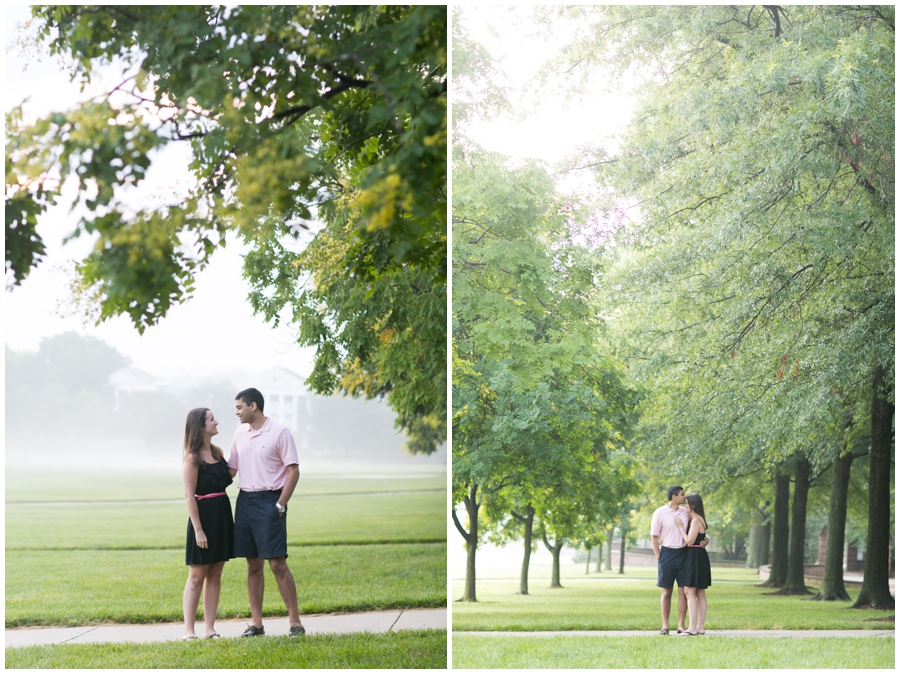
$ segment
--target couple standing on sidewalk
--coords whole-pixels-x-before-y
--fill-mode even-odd
[[[679,586],[677,635],[692,636],[705,634],[705,620],[707,612],[706,590],[711,584],[711,572],[709,558],[705,548],[708,543],[705,513],[701,496],[695,493],[685,496],[683,487],[673,486],[666,491],[670,502],[654,511],[651,522],[651,541],[658,563],[658,587],[662,588],[661,602],[662,628],[658,634],[668,635],[672,592],[676,580]],[[684,622],[689,609],[690,615],[690,625],[685,629]]]
[[[299,480],[298,455],[293,437],[289,429],[264,415],[264,398],[256,388],[248,388],[237,394],[235,412],[242,424],[235,433],[227,463],[221,449],[210,442],[218,432],[218,424],[209,408],[196,408],[188,413],[185,432],[183,480],[189,517],[187,529],[186,563],[191,568],[183,596],[186,640],[197,639],[194,628],[197,609],[202,590],[206,638],[219,638],[214,627],[220,592],[222,571],[227,560],[236,557],[247,557],[247,584],[252,621],[242,636],[263,636],[262,614],[265,559],[269,562],[288,612],[290,626],[289,637],[306,634],[299,617],[295,580],[287,564],[287,504]],[[239,470],[241,474],[240,489],[233,520],[230,501],[225,490]]]

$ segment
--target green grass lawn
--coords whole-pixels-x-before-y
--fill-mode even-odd
[[[564,588],[551,590],[545,580],[535,579],[529,583],[529,596],[517,595],[518,585],[516,581],[483,580],[477,584],[477,603],[453,602],[453,629],[463,631],[598,630],[654,630],[660,627],[659,590],[655,585],[655,569],[627,569],[625,578],[610,573],[593,575],[589,580],[563,579]],[[866,621],[891,615],[892,611],[850,610],[848,602],[812,602],[799,597],[772,596],[771,591],[756,587],[759,578],[745,569],[724,569],[714,568],[713,587],[707,590],[709,608],[706,629],[884,629],[885,623]],[[463,595],[463,582],[454,581],[452,598],[457,599]],[[676,611],[673,605],[670,626],[675,627]],[[849,589],[850,596],[855,598],[859,590]]]
[[[68,505],[30,505],[7,503],[6,508],[6,554],[14,550],[135,549],[183,549],[188,518],[186,506],[182,503],[123,503]],[[446,540],[446,491],[440,492],[395,494],[294,496],[289,503],[288,540],[291,545],[402,542],[434,542]]]
[[[692,669],[741,669],[762,668],[785,669],[853,669],[857,668],[894,669],[895,639],[885,637],[853,638],[781,638],[695,637],[583,637],[569,636],[547,637],[506,637],[453,635],[452,665],[454,669],[524,668],[532,669],[607,668],[677,669],[681,671]]]
[[[76,475],[64,481],[59,472],[46,476],[20,471],[7,475],[6,534],[6,626],[182,621],[181,596],[187,574],[183,553],[188,513],[183,501],[153,503],[144,500],[171,495],[172,475]],[[288,522],[289,563],[297,584],[301,610],[306,613],[352,612],[385,609],[446,606],[446,481],[432,469],[427,476],[377,479],[325,478],[304,481],[290,502]],[[226,565],[218,614],[221,619],[248,616],[245,560],[236,558]],[[265,615],[287,615],[274,579],[267,566]],[[30,506],[21,500],[41,501],[50,498],[72,502]],[[126,502],[91,503],[100,496]],[[181,493],[180,479],[176,474],[173,486]]]
[[[182,621],[181,597],[187,573],[182,550],[102,551],[37,551],[6,552],[6,626],[95,624],[104,622],[131,623]],[[290,547],[288,560],[296,582],[301,610],[305,613],[355,612],[396,608],[437,607],[446,605],[446,544],[401,544],[393,545]],[[249,606],[246,591],[246,561],[237,558],[225,565],[218,615],[220,619],[249,616]],[[271,571],[267,567],[264,615],[283,616],[287,614]]]
[[[445,668],[447,661],[447,638],[444,630],[407,630],[383,634],[317,635],[292,640],[287,637],[271,637],[251,639],[225,639],[212,641],[172,642],[145,644],[82,644],[7,648],[5,652],[5,668],[178,668],[212,668],[221,669],[266,668],[342,669],[359,668],[395,669]]]
[[[176,460],[171,471],[151,471],[123,474],[117,473],[47,470],[38,471],[15,468],[6,470],[6,485],[5,502],[10,503],[34,502],[109,501],[164,500],[183,498],[180,463]],[[426,476],[352,479],[302,474],[294,495],[304,496],[310,495],[446,490],[446,476],[430,467]],[[237,495],[237,487],[233,485],[227,490],[232,499]],[[367,466],[363,468],[367,474],[377,474],[372,468]]]

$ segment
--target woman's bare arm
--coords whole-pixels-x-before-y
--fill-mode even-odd
[[[200,521],[198,505],[195,496],[199,470],[199,466],[189,459],[184,462],[183,473],[183,479],[184,491],[188,513],[194,529],[197,546],[201,548],[208,548],[208,542]]]

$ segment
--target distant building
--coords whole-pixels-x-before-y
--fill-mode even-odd
[[[109,375],[109,384],[112,386],[115,400],[114,405],[114,411],[118,410],[120,401],[124,395],[139,393],[161,393],[168,394],[178,399],[185,398],[186,386],[163,381],[140,369],[129,366],[115,371]]]
[[[309,438],[312,426],[312,395],[305,386],[303,377],[285,368],[275,367],[267,370],[248,381],[263,394],[265,401],[265,414],[286,426],[293,432],[298,451],[305,452],[309,450]]]
[[[220,381],[213,383],[196,382],[186,379],[164,380],[133,367],[125,367],[111,374],[109,380],[115,395],[114,411],[119,412],[128,395],[139,395],[149,414],[156,414],[154,423],[169,427],[179,436],[183,431],[184,412],[198,405],[208,406],[215,411],[223,435],[220,441],[227,448],[238,422],[234,415],[234,394],[247,387],[257,388],[265,398],[264,414],[291,429],[302,460],[348,460],[407,461],[410,457],[401,450],[405,437],[393,427],[395,413],[382,401],[366,400],[343,396],[315,396],[305,385],[305,377],[283,367],[273,367],[254,375],[231,373],[222,375]],[[426,462],[446,464],[446,445],[442,445]],[[170,410],[174,398],[176,411]],[[418,461],[425,462],[427,457],[418,457]],[[183,410],[177,409],[178,403],[183,404]]]
[[[263,393],[265,400],[265,414],[288,427],[293,433],[299,450],[307,450],[312,418],[312,397],[305,385],[303,377],[285,368],[274,367],[235,385],[253,386]],[[140,369],[128,366],[117,370],[110,375],[109,382],[113,389],[115,398],[114,410],[117,411],[123,396],[136,393],[168,393],[182,400],[186,393],[185,386],[166,382]]]

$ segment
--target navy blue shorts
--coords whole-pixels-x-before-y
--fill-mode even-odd
[[[676,580],[680,588],[684,587],[685,579],[685,564],[687,547],[673,548],[661,547],[658,563],[658,587],[672,589]]]
[[[242,557],[268,559],[287,556],[287,541],[286,524],[287,512],[280,518],[276,505],[277,501],[281,494],[280,490],[274,491],[250,492],[240,489],[235,507],[234,528],[234,557]]]

